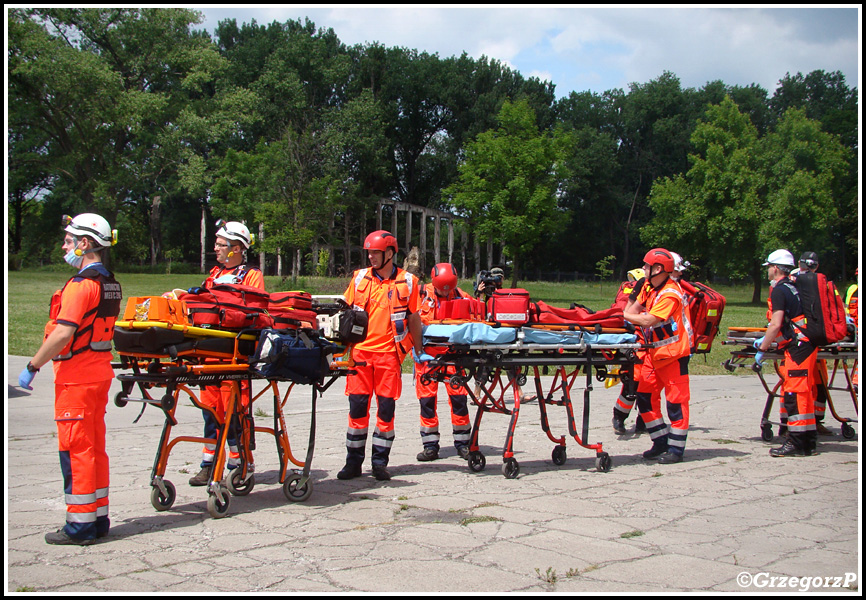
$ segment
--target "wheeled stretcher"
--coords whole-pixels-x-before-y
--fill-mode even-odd
[[[125,372],[117,374],[122,389],[114,398],[115,405],[122,407],[131,402],[143,402],[142,411],[149,405],[158,407],[164,414],[165,420],[151,474],[151,503],[158,512],[171,509],[176,497],[175,487],[165,476],[169,456],[176,445],[182,442],[215,444],[216,450],[207,490],[209,512],[215,519],[227,515],[231,496],[244,496],[251,492],[255,484],[252,462],[254,431],[275,437],[279,462],[279,482],[287,499],[294,502],[305,501],[312,493],[310,470],[315,443],[317,398],[341,375],[348,373],[349,362],[331,361],[331,377],[312,383],[310,427],[306,456],[303,462],[293,455],[286,428],[283,409],[296,382],[275,378],[266,378],[249,362],[255,351],[260,331],[229,332],[161,322],[135,321],[118,321],[115,327],[115,345],[121,360],[114,368]],[[218,424],[216,439],[192,436],[172,437],[172,428],[179,423],[175,416],[180,400],[184,396],[189,398],[194,406],[210,413]],[[231,391],[224,415],[201,403],[194,387],[217,386],[224,382],[230,383]],[[252,405],[267,394],[273,398],[273,427],[258,427],[253,423]],[[222,475],[227,458],[225,448],[230,429],[237,433],[241,463],[223,479]],[[249,384],[250,400],[247,406],[242,406],[241,385],[245,380]],[[259,393],[253,394],[252,383],[256,379],[267,384]],[[301,469],[289,472],[289,462]],[[132,397],[137,387],[140,395]]]
[[[553,443],[552,460],[557,466],[566,462],[566,436],[552,434],[548,418],[548,406],[561,406],[566,409],[569,435],[582,447],[596,451],[596,468],[602,472],[610,471],[612,462],[600,443],[588,443],[590,400],[594,377],[599,383],[613,377],[625,381],[634,377],[634,365],[638,360],[636,352],[641,346],[634,335],[621,330],[602,330],[595,332],[553,326],[495,327],[481,323],[428,325],[424,332],[424,346],[435,349],[435,358],[429,363],[431,370],[423,376],[446,384],[455,389],[464,388],[476,408],[469,448],[468,466],[471,471],[480,472],[486,467],[486,459],[479,449],[478,441],[482,416],[488,412],[511,416],[504,445],[502,472],[506,478],[516,478],[519,473],[519,463],[514,457],[514,435],[520,412],[523,386],[532,378],[540,411],[542,429]],[[579,379],[585,382],[580,433],[577,426],[571,390]],[[547,386],[541,377],[551,375],[552,379]],[[508,396],[513,396],[513,404],[509,407]]]
[[[741,368],[746,368],[757,374],[768,396],[763,411],[760,425],[762,439],[770,442],[773,438],[773,425],[783,426],[781,422],[771,421],[771,415],[774,401],[781,397],[782,375],[779,364],[784,358],[784,352],[773,349],[765,353],[764,361],[771,361],[779,380],[772,385],[767,381],[764,368],[755,362],[756,350],[752,344],[766,332],[766,328],[731,327],[723,344],[737,347],[731,351],[731,357],[721,364],[729,371],[733,372]],[[826,361],[828,378],[823,382],[827,390],[827,406],[835,420],[841,423],[841,431],[844,439],[853,439],[856,431],[851,424],[857,422],[856,418],[841,417],[837,411],[831,392],[835,391],[850,395],[856,416],[858,412],[857,392],[853,383],[852,376],[858,364],[858,344],[856,340],[841,342],[819,348],[816,359]],[[823,380],[825,373],[824,368],[817,368],[817,373]]]

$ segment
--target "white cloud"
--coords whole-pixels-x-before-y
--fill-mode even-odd
[[[458,56],[464,52],[476,59],[483,55],[496,59],[528,76],[542,77],[556,83],[558,97],[583,88],[599,92],[616,87],[626,89],[631,82],[648,82],[666,70],[678,75],[684,87],[699,87],[717,78],[731,85],[759,84],[772,93],[778,80],[787,73],[842,70],[850,87],[858,86],[859,54],[858,11],[833,9],[594,7],[537,7],[521,6],[456,8],[421,5],[399,5],[392,7],[268,7],[200,9],[208,15],[219,15],[204,24],[212,29],[218,19],[231,15],[241,23],[255,18],[259,24],[309,17],[319,28],[332,28],[343,43],[350,45],[378,42],[383,45],[413,48],[443,57]]]

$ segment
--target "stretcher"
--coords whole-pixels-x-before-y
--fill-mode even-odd
[[[279,481],[287,500],[301,503],[309,498],[313,488],[310,472],[315,443],[317,398],[340,376],[349,373],[351,358],[341,361],[342,354],[335,354],[329,377],[312,383],[309,439],[305,459],[301,460],[293,454],[285,424],[284,407],[296,383],[278,378],[266,378],[250,363],[261,331],[255,330],[232,332],[159,322],[139,321],[118,321],[115,326],[115,346],[121,360],[112,367],[123,372],[116,375],[122,386],[114,399],[115,406],[123,407],[132,402],[143,403],[142,412],[149,405],[160,408],[165,419],[151,474],[151,503],[157,511],[170,510],[176,498],[176,488],[165,476],[169,456],[176,445],[182,442],[215,444],[216,450],[207,490],[207,508],[212,517],[219,518],[227,514],[232,496],[246,496],[255,486],[252,458],[255,431],[275,437],[279,464]],[[189,436],[172,437],[172,428],[177,425],[176,411],[185,395],[196,408],[209,412],[218,424],[216,438]],[[193,387],[217,386],[227,381],[232,389],[224,416],[203,403]],[[268,395],[273,398],[273,427],[254,426],[252,406],[259,399]],[[222,475],[227,459],[226,444],[230,429],[237,432],[241,463],[223,479]],[[250,401],[246,407],[241,404],[241,382],[249,384]],[[252,381],[264,381],[265,388],[253,396]],[[289,462],[300,469],[289,471]],[[140,393],[133,397],[136,387]]]
[[[634,364],[638,361],[637,352],[641,347],[636,336],[623,330],[583,330],[565,326],[494,327],[483,323],[450,324],[438,323],[429,325],[424,329],[424,347],[433,351],[434,359],[428,363],[431,368],[423,377],[446,383],[454,389],[463,388],[476,408],[469,447],[468,466],[471,472],[480,472],[486,467],[486,459],[479,448],[478,440],[483,415],[489,412],[510,416],[503,452],[502,474],[508,479],[517,478],[520,466],[514,455],[514,435],[520,412],[523,386],[532,378],[541,417],[541,427],[554,446],[551,457],[555,465],[566,463],[566,435],[553,435],[548,418],[548,406],[560,406],[566,409],[568,433],[581,447],[596,451],[596,468],[602,473],[610,470],[612,462],[600,443],[588,443],[590,399],[594,379],[602,383],[611,378],[627,381],[634,377]],[[580,433],[576,424],[572,390],[579,380],[585,381]],[[541,377],[551,375],[552,379],[546,386]],[[513,403],[509,408],[508,396],[513,396]]]
[[[781,422],[771,421],[771,414],[774,401],[781,396],[782,376],[779,363],[784,359],[784,352],[776,349],[774,344],[770,351],[765,352],[763,362],[772,362],[773,368],[779,379],[772,385],[766,379],[765,368],[755,362],[756,350],[753,345],[756,339],[764,335],[767,328],[747,327],[730,327],[723,345],[736,346],[731,352],[731,357],[722,363],[723,367],[732,373],[739,369],[747,369],[757,374],[768,396],[763,411],[760,426],[762,439],[768,442],[773,440],[773,425],[784,426]],[[855,431],[851,423],[858,423],[856,418],[843,417],[838,414],[831,391],[847,393],[852,401],[855,414],[858,414],[858,405],[857,392],[853,383],[852,376],[858,365],[858,340],[854,339],[818,348],[817,360],[825,360],[828,367],[832,364],[832,370],[827,368],[828,378],[824,380],[825,369],[820,368],[816,370],[827,390],[827,405],[834,419],[840,423],[842,436],[846,439],[854,439]]]

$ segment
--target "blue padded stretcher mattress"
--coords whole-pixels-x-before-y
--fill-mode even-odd
[[[486,345],[497,346],[514,344],[558,347],[587,345],[598,346],[613,346],[637,344],[637,336],[629,333],[595,333],[579,331],[558,331],[527,327],[518,328],[508,327],[493,327],[484,323],[466,323],[464,324],[432,324],[424,327],[424,344],[474,345]]]

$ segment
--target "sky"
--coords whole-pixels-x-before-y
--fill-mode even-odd
[[[206,16],[201,26],[212,32],[219,20],[234,18],[240,24],[255,20],[259,25],[308,18],[319,28],[331,28],[345,45],[372,43],[418,49],[445,58],[466,52],[471,58],[493,57],[525,76],[554,82],[557,99],[576,91],[603,92],[617,88],[628,91],[630,83],[646,83],[668,71],[675,73],[684,88],[699,88],[711,81],[720,80],[729,85],[760,85],[772,95],[780,79],[788,73],[805,75],[814,70],[841,71],[849,88],[859,87],[860,5],[839,5],[835,7],[758,8],[646,5],[613,7],[588,5],[476,6],[396,5],[392,6],[320,5],[309,7],[290,6],[194,7]]]

